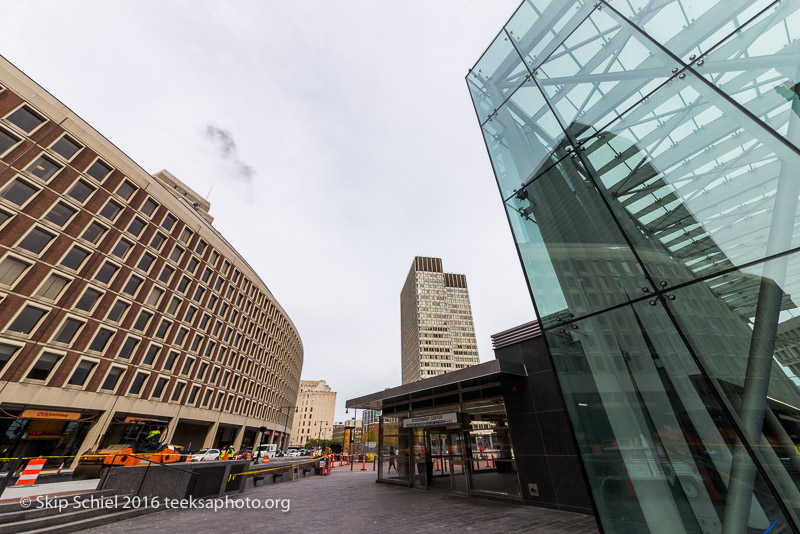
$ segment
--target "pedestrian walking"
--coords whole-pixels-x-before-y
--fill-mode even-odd
[[[389,453],[389,464],[387,470],[387,474],[390,473],[392,468],[394,467],[396,474],[397,472],[397,468],[395,464],[395,450],[393,446],[390,446]]]

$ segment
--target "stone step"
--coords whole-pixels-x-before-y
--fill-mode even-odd
[[[81,531],[87,529],[123,521],[154,512],[161,511],[161,509],[143,508],[130,509],[117,511],[93,517],[82,519],[34,530],[30,530],[20,531],[26,534],[64,534]],[[3,532],[2,527],[0,527],[0,532]]]

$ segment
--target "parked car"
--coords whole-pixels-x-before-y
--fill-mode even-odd
[[[284,451],[280,451],[280,450],[275,453],[275,457],[282,457],[286,456],[286,453]]]
[[[297,457],[301,456],[301,451],[299,450],[291,450],[293,451],[289,451],[287,454],[288,457]]]
[[[233,459],[236,460],[251,460],[253,457],[253,451],[250,449],[243,449],[234,455]]]
[[[220,456],[220,451],[217,449],[202,449],[190,455],[189,460],[191,462],[206,461],[210,461],[219,460]]]

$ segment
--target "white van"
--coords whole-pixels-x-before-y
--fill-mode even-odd
[[[265,457],[270,458],[270,459],[274,458],[277,450],[277,444],[262,444],[264,445],[259,445],[254,449],[253,454],[253,459],[261,459]]]

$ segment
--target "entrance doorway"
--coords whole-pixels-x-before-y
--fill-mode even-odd
[[[447,489],[454,492],[467,494],[468,490],[468,469],[469,463],[466,458],[465,444],[463,436],[460,430],[449,429],[430,429],[426,432],[427,447],[431,464],[429,485],[434,488]]]

